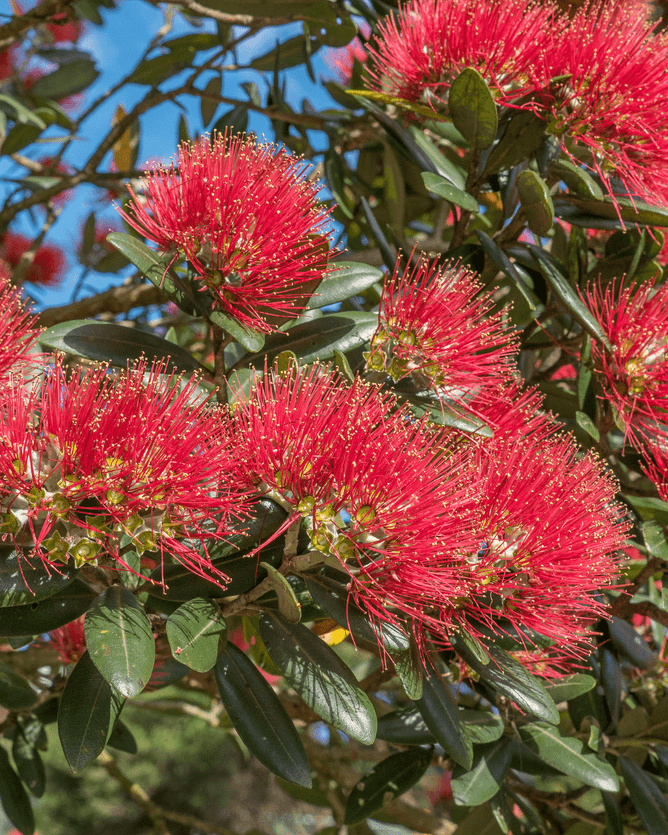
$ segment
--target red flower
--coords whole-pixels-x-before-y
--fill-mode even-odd
[[[668,502],[668,449],[655,443],[648,445],[647,453],[647,464],[645,468],[648,477],[653,481],[657,488],[659,496],[663,501]]]
[[[22,547],[33,547],[42,561],[73,560],[78,566],[108,554],[120,566],[127,567],[119,554],[121,537],[126,536],[140,555],[146,550],[168,553],[198,573],[212,573],[205,543],[210,537],[219,538],[226,532],[226,521],[243,510],[243,497],[225,477],[232,468],[231,441],[223,414],[207,405],[195,379],[184,381],[163,373],[165,367],[140,362],[120,376],[111,376],[103,366],[78,372],[68,378],[58,363],[39,388],[35,383],[27,396],[23,386],[6,389],[0,398],[0,489],[1,529]],[[219,581],[224,585],[226,576],[217,571]]]
[[[65,12],[51,16],[51,23],[47,23],[45,27],[51,34],[54,42],[76,42],[80,36],[83,28],[83,23],[78,20],[68,20],[67,15]]]
[[[82,617],[48,633],[49,634],[49,643],[59,652],[61,659],[64,664],[75,664],[86,650],[86,646],[84,630],[84,618]]]
[[[366,63],[368,55],[363,42],[359,37],[355,37],[349,44],[340,48],[326,48],[325,53],[325,62],[335,73],[335,81],[344,86],[350,83],[355,62]],[[359,30],[365,43],[371,34],[371,27],[365,22]]]
[[[63,277],[66,265],[65,258],[63,251],[54,245],[43,244],[36,251],[23,275],[24,280],[43,286],[57,286]],[[24,254],[31,248],[32,242],[28,237],[12,232],[6,232],[0,240],[0,257],[12,270],[16,269]]]
[[[643,438],[650,441],[657,435],[666,436],[666,419],[668,415],[668,285],[659,286],[654,282],[646,282],[641,285],[621,290],[611,283],[604,291],[600,285],[585,294],[587,302],[611,344],[608,348],[592,339],[592,357],[597,374],[605,392],[605,400],[611,403],[626,428],[626,435],[638,444]]]
[[[391,279],[385,283],[379,311],[379,327],[371,341],[371,350],[367,358],[368,367],[375,371],[385,371],[396,381],[410,373],[423,388],[428,385],[454,400],[463,400],[497,388],[511,378],[511,360],[516,350],[511,332],[502,322],[499,316],[492,315],[493,300],[473,274],[463,267],[453,267],[439,271],[437,263],[423,259],[400,275],[398,263]]]
[[[206,137],[194,144],[182,143],[179,153],[178,168],[159,169],[152,172],[121,214],[128,223],[165,251],[187,258],[205,286],[211,290],[218,308],[249,326],[266,332],[274,330],[264,317],[296,317],[325,271],[329,248],[325,230],[328,213],[317,202],[317,188],[302,177],[305,165],[282,149],[267,145],[257,145],[251,137],[215,135],[212,144]]]
[[[550,36],[554,8],[549,3],[539,4],[523,0],[410,0],[399,12],[379,22],[377,43],[369,51],[374,61],[368,75],[373,87],[379,91],[413,101],[425,96],[428,101],[436,100],[441,105],[445,105],[451,83],[462,70],[469,67],[477,69],[493,89],[499,103],[515,100],[526,92],[532,92],[531,70]]]
[[[651,201],[665,203],[668,199],[668,34],[653,34],[653,23],[649,21],[646,8],[626,0],[587,3],[569,22],[564,16],[562,25],[556,29],[556,42],[541,54],[542,72],[546,85],[550,78],[567,75],[568,79],[543,97],[543,104],[547,107],[548,131],[560,137],[563,149],[598,173],[611,191],[615,190],[609,179],[616,176],[628,191],[642,195]]]
[[[27,363],[29,350],[34,344],[37,338],[38,332],[34,326],[34,317],[26,311],[24,306],[20,299],[20,294],[18,290],[11,287],[5,265],[0,260],[0,386],[5,385],[12,371],[19,371]]]
[[[14,69],[11,49],[0,50],[0,81],[11,77]]]

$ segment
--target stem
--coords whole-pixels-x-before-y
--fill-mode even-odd
[[[232,341],[232,337],[224,331],[221,327],[211,324],[211,331],[214,353],[214,366],[213,381],[217,387],[216,394],[216,399],[219,404],[227,404],[228,400],[228,387],[224,355],[225,347]]]

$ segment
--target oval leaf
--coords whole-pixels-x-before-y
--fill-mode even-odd
[[[155,658],[155,643],[149,622],[142,606],[128,589],[114,584],[98,596],[87,613],[84,626],[86,644],[92,660],[106,681],[123,696],[130,698],[142,691],[152,674]]]
[[[567,701],[590,691],[596,686],[596,678],[585,674],[575,674],[568,676],[564,676],[552,682],[545,685],[545,689],[554,701],[557,704],[563,701]]]
[[[421,779],[431,762],[433,750],[418,748],[396,753],[382,761],[353,788],[347,800],[344,815],[344,823],[350,826],[362,821],[389,802],[405,792]]]
[[[659,788],[641,767],[627,758],[620,756],[622,774],[634,806],[640,817],[649,835],[664,835],[668,830],[668,804],[663,794]]]
[[[483,150],[490,147],[496,137],[498,126],[498,118],[494,98],[486,82],[477,70],[467,67],[452,82],[448,99],[448,109],[455,126],[460,132],[476,149]]]
[[[329,273],[325,277],[316,288],[315,292],[306,305],[306,309],[314,309],[342,301],[355,295],[359,295],[377,282],[382,281],[383,275],[382,271],[375,267],[366,264],[353,262],[345,262]]]
[[[479,206],[476,200],[465,191],[454,186],[441,176],[428,172],[423,172],[421,175],[427,189],[433,193],[455,205],[459,206],[470,212],[478,212]]]
[[[540,757],[544,762],[563,773],[576,778],[585,784],[604,791],[618,791],[619,781],[614,769],[610,764],[600,759],[595,753],[585,752],[582,740],[562,736],[556,727],[543,723],[533,723],[520,728],[520,735],[530,749]]]
[[[0,705],[10,710],[19,710],[27,708],[34,704],[38,695],[32,688],[26,679],[17,673],[4,663],[0,663]]]
[[[487,175],[512,168],[519,163],[527,159],[535,153],[545,137],[546,122],[530,111],[519,111],[510,120],[500,140],[491,150],[485,169]]]
[[[478,806],[495,796],[504,780],[510,764],[512,749],[509,739],[503,739],[477,749],[471,770],[465,770],[459,765],[454,768],[451,784],[455,804],[467,806]]]
[[[99,74],[92,60],[84,59],[70,62],[51,73],[37,78],[31,86],[30,91],[32,95],[48,99],[59,100],[83,91],[95,81]]]
[[[124,701],[121,695],[103,678],[86,651],[79,660],[68,678],[60,700],[58,711],[58,733],[67,762],[74,773],[78,773],[101,753],[105,746],[108,737],[118,717]]]
[[[410,705],[410,707],[392,712],[379,717],[378,721],[377,738],[394,743],[412,745],[432,744],[435,740],[428,728],[418,708]]]
[[[521,204],[530,230],[540,237],[545,236],[552,227],[555,218],[554,207],[549,188],[540,176],[530,169],[526,169],[518,175],[516,182]]]
[[[22,835],[33,835],[35,828],[34,817],[30,800],[20,779],[10,764],[8,755],[4,748],[0,748],[0,797],[6,816]]]
[[[273,589],[276,594],[278,602],[278,610],[281,616],[287,621],[291,623],[298,623],[301,619],[301,606],[292,587],[284,575],[279,571],[268,563],[260,563],[265,568]]]
[[[432,669],[427,668],[424,675],[422,696],[416,703],[429,730],[437,741],[441,744],[448,755],[465,769],[470,769],[473,758],[473,752],[472,743],[461,721],[457,703],[446,682]]]
[[[208,672],[215,665],[218,654],[219,641],[226,636],[226,624],[217,605],[211,601],[200,598],[195,598],[184,603],[167,619],[166,632],[173,657],[197,672]]]
[[[603,200],[604,194],[601,188],[596,182],[584,169],[567,158],[563,158],[552,162],[550,169],[550,173],[559,177],[566,184],[570,191],[582,197],[598,201]]]
[[[26,605],[0,609],[0,635],[7,637],[39,634],[56,629],[76,619],[86,612],[96,595],[86,584],[76,578],[62,591],[44,600]]]
[[[371,744],[375,739],[377,724],[375,712],[371,703],[365,692],[361,689],[352,672],[328,645],[301,624],[291,624],[268,612],[260,617],[260,633],[272,659],[286,679],[301,697],[320,717],[348,735],[366,744]]]
[[[269,770],[286,780],[308,788],[312,785],[309,766],[303,746],[292,721],[287,714],[275,692],[247,656],[233,644],[229,643],[219,657],[214,669],[214,674],[224,707],[235,729],[246,746]]]
[[[31,562],[21,553],[10,547],[0,545],[0,607],[13,607],[36,603],[57,593],[69,585],[79,571],[72,566],[65,565],[61,566],[45,565],[35,557]]]

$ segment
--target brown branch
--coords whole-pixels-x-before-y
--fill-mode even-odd
[[[160,835],[169,835],[169,831],[165,825],[168,820],[211,835],[237,835],[228,828],[197,819],[193,816],[183,814],[162,808],[152,801],[144,789],[125,775],[120,769],[115,759],[104,750],[97,761],[118,783],[122,790],[146,812],[154,823]]]
[[[251,15],[243,14],[234,14],[226,13],[215,10],[210,7],[201,5],[194,0],[171,0],[172,4],[184,7],[195,15],[202,17],[208,17],[223,23],[260,28],[271,25],[279,25],[299,20],[301,16],[273,17],[255,17]],[[157,6],[161,4],[164,0],[151,0],[152,3]]]
[[[135,285],[115,287],[100,294],[93,296],[65,305],[44,310],[38,316],[38,324],[43,327],[49,327],[56,324],[74,319],[91,318],[103,313],[119,314],[127,312],[136,307],[144,307],[165,302],[167,299],[160,289],[151,284]]]
[[[626,612],[628,606],[634,606],[639,604],[630,604],[630,600],[639,589],[655,574],[663,568],[668,568],[662,559],[652,556],[630,585],[624,588],[622,594],[610,605],[610,614],[622,617],[627,616],[622,612]]]
[[[627,618],[635,614],[648,617],[663,626],[668,628],[668,613],[650,601],[643,601],[636,603],[632,603],[625,599],[624,605],[619,607],[621,611],[616,612],[619,617]],[[616,604],[620,599],[618,597]]]
[[[68,7],[72,5],[76,0],[43,0],[36,7],[19,16],[15,16],[6,23],[0,26],[0,50],[4,50],[22,37],[23,33],[37,24],[52,21],[54,16],[68,11]]]

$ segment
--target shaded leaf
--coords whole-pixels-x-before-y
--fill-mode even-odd
[[[662,527],[657,523],[653,521],[645,521],[642,526],[644,540],[647,547],[652,555],[668,562],[668,543]]]
[[[74,773],[78,773],[101,753],[105,746],[108,736],[118,717],[124,701],[121,695],[104,679],[91,659],[88,652],[84,652],[68,678],[61,696],[58,711],[58,733],[67,762]]]
[[[326,275],[317,287],[314,294],[307,303],[306,308],[311,309],[320,308],[346,299],[362,293],[377,282],[382,281],[383,275],[382,271],[375,267],[366,264],[353,262],[344,262]]]
[[[432,750],[418,748],[396,753],[378,763],[369,774],[365,775],[352,790],[347,800],[344,815],[344,822],[349,825],[360,822],[378,810],[386,803],[402,794],[419,781],[429,766],[432,758]]]
[[[648,835],[664,835],[668,830],[668,803],[658,787],[642,768],[626,757],[620,756],[622,775],[634,806],[647,830]]]
[[[550,173],[557,176],[564,181],[570,190],[580,196],[598,201],[604,199],[604,193],[600,187],[596,182],[583,168],[566,158],[562,158],[552,162],[550,168]]]
[[[461,722],[462,722],[469,737],[474,744],[486,744],[497,740],[502,736],[505,726],[501,715],[481,710],[464,709],[459,712]]]
[[[492,149],[487,160],[485,171],[487,175],[512,168],[535,153],[545,137],[546,122],[530,111],[518,111],[510,120],[500,140]]]
[[[423,693],[416,703],[430,732],[452,759],[466,769],[471,767],[473,756],[472,743],[461,720],[456,700],[447,684],[433,668],[426,668],[423,682]]]
[[[68,565],[57,566],[44,564],[40,559],[33,556],[30,561],[26,555],[7,545],[0,545],[0,607],[16,607],[36,603],[52,596],[67,587],[73,580],[78,572],[75,567]]]
[[[123,696],[129,698],[141,692],[150,678],[155,663],[155,643],[150,624],[142,606],[131,591],[115,584],[102,592],[95,600],[86,615],[84,627],[87,648],[93,662],[109,684]]]
[[[39,634],[56,629],[80,617],[89,607],[96,595],[87,585],[75,578],[65,589],[44,600],[27,605],[8,608],[0,608],[0,636],[14,636],[30,634]]]
[[[512,749],[509,739],[502,739],[493,743],[482,746],[476,750],[471,769],[466,770],[459,765],[454,769],[451,783],[454,801],[457,805],[478,806],[495,796],[504,780],[510,764]]]
[[[643,670],[651,668],[660,661],[659,655],[648,647],[647,643],[630,623],[613,615],[608,624],[608,629],[613,646],[616,650],[624,656],[636,667]]]
[[[95,81],[99,74],[95,67],[94,62],[88,59],[72,61],[49,74],[38,77],[31,86],[30,91],[32,95],[48,99],[59,100],[83,91]]]
[[[17,673],[10,667],[0,661],[0,705],[10,710],[20,710],[25,709],[33,705],[37,699],[38,695],[25,678]]]
[[[10,764],[8,755],[4,748],[0,748],[0,800],[7,817],[22,835],[33,835],[35,828],[34,817],[30,800],[20,779]]]
[[[12,754],[18,775],[28,788],[29,792],[35,797],[43,796],[46,784],[45,768],[38,750],[24,736],[21,728],[18,728],[12,743]]]
[[[435,740],[428,728],[418,708],[413,705],[381,716],[378,720],[377,738],[394,743],[412,745],[432,744]]]
[[[301,624],[289,624],[279,617],[267,612],[260,617],[260,634],[274,662],[286,679],[306,703],[323,719],[350,736],[366,744],[371,744],[376,737],[376,717],[374,709],[365,692],[361,689],[352,672],[328,645]]]
[[[217,605],[211,601],[200,598],[195,598],[183,603],[168,619],[166,625],[166,633],[173,656],[185,665],[198,672],[208,672],[216,663],[220,639],[226,636],[226,624]]]
[[[246,746],[268,769],[287,780],[309,788],[312,784],[309,765],[299,735],[276,694],[254,665],[240,649],[228,642],[214,668],[214,673],[223,704],[238,734]]]
[[[132,754],[137,753],[138,748],[137,743],[133,735],[127,726],[119,719],[116,722],[107,740],[107,745],[121,751]]]

